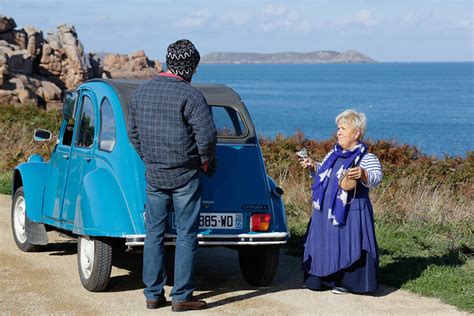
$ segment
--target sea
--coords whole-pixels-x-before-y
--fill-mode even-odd
[[[366,138],[374,140],[389,140],[401,144],[407,144],[418,147],[423,153],[437,157],[452,156],[466,157],[469,151],[474,151],[474,62],[449,62],[429,63],[420,63],[330,64],[200,64],[192,82],[199,83],[215,83],[224,84],[234,89],[241,97],[250,113],[258,134],[273,138],[278,134],[290,136],[300,129],[308,139],[327,140],[336,134],[335,117],[346,109],[354,109],[365,113],[367,117],[367,125]]]

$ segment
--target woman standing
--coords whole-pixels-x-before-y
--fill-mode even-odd
[[[308,158],[301,161],[301,166],[309,170],[314,180],[312,187],[313,213],[305,236],[303,264],[305,286],[313,290],[332,289],[333,293],[342,294],[349,292],[358,293],[372,292],[378,288],[377,280],[378,264],[378,252],[374,228],[373,211],[369,196],[369,189],[379,184],[382,178],[382,171],[380,163],[376,156],[367,152],[367,145],[361,142],[366,126],[366,118],[364,114],[351,110],[347,110],[336,116],[337,132],[337,143],[320,164]]]

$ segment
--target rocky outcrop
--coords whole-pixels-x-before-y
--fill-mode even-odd
[[[61,104],[63,91],[73,89],[87,79],[99,77],[116,78],[135,78],[146,79],[155,76],[161,69],[161,63],[149,60],[143,50],[129,55],[121,55],[111,54],[105,55],[103,65],[97,54],[90,53],[86,55],[74,26],[65,24],[58,26],[55,32],[49,31],[44,38],[43,32],[32,27],[27,27],[17,30],[15,21],[10,17],[0,15],[0,104],[26,103],[43,106],[56,107]]]
[[[114,78],[141,79],[147,79],[155,76],[162,71],[162,65],[158,62],[149,60],[143,51],[141,50],[128,55],[114,54],[106,54],[103,60],[103,72],[107,77]]]
[[[51,81],[56,83],[61,89],[73,89],[79,84],[88,78],[87,62],[84,56],[84,49],[82,44],[79,40],[74,26],[70,25],[60,25],[57,32],[48,32],[47,37],[43,42],[41,56],[39,61],[38,70],[39,74],[46,77]]]

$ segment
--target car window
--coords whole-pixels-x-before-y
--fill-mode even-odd
[[[245,125],[242,120],[240,113],[232,107],[224,106],[211,106],[212,113],[218,136],[220,137],[239,138],[247,135],[247,129]]]
[[[92,101],[89,97],[85,96],[84,95],[82,105],[82,110],[80,118],[80,122],[77,140],[77,147],[91,148],[93,144],[94,138],[95,118],[94,113],[94,109]]]
[[[114,116],[112,107],[109,101],[105,97],[101,104],[100,113],[100,121],[99,144],[99,149],[106,151],[112,151],[115,145],[116,139],[116,130]]]
[[[74,128],[76,120],[75,121],[74,112],[75,106],[71,106],[66,104],[66,102],[69,103],[76,103],[77,101],[77,93],[71,94],[73,93],[69,94],[70,97],[65,100],[65,104],[62,106],[71,109],[72,114],[71,112],[67,120],[65,119],[63,124],[67,124],[66,125],[63,131],[62,140],[62,145],[69,146],[71,146],[72,142]]]

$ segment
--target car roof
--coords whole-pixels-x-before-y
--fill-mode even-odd
[[[247,109],[245,105],[238,94],[231,88],[222,84],[192,84],[192,86],[200,90],[209,105],[214,105],[231,106],[238,110],[242,115],[246,123],[250,133],[247,137],[247,143],[254,143],[256,140],[256,132]],[[85,82],[102,82],[108,84],[116,91],[119,98],[124,115],[127,117],[128,113],[128,108],[130,100],[133,94],[138,87],[148,80],[124,79],[92,79]],[[127,126],[128,129],[128,121],[125,119]]]

